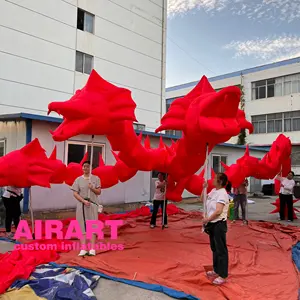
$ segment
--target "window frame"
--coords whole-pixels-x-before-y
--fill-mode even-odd
[[[266,134],[267,132],[267,114],[263,114],[261,115],[257,115],[251,116],[251,123],[253,124],[254,128],[254,133],[252,134]],[[259,131],[259,127],[260,123],[265,123],[265,132],[260,132],[256,132],[256,128]],[[264,116],[264,120],[253,121],[253,117],[261,117]],[[254,126],[254,123],[257,123],[258,127]]]
[[[92,71],[94,68],[94,56],[80,51],[76,50],[75,57],[75,71],[82,74],[90,75]],[[90,73],[86,73],[85,70],[85,62],[86,56],[90,56],[92,58],[91,69]],[[83,56],[82,59],[82,72],[77,70],[77,54],[81,54]]]
[[[165,134],[171,136],[182,137],[182,131],[180,130],[165,130]]]
[[[300,129],[298,130],[294,130],[293,125],[293,120],[298,119],[300,119],[300,115],[299,113],[299,116],[293,116],[293,113],[299,112],[300,113],[300,110],[296,110],[298,111],[284,112],[283,114],[283,118],[284,124],[286,120],[290,120],[291,126],[290,124],[291,130],[289,131],[285,131],[285,127],[284,130],[284,132],[294,132],[300,131]],[[286,114],[291,114],[291,116],[287,117],[286,118]]]
[[[66,141],[65,145],[65,149],[64,162],[67,166],[69,164],[68,159],[69,146],[70,144],[74,145],[78,145],[85,146],[84,156],[86,152],[87,154],[88,148],[88,147],[92,145],[92,142],[69,140],[71,141]],[[102,158],[105,164],[106,160],[106,144],[104,143],[98,142],[94,142],[93,145],[95,147],[102,147]],[[97,166],[93,166],[93,168],[99,167]],[[83,155],[82,159],[84,157]]]
[[[274,113],[269,114],[255,115],[251,116],[251,123],[252,123],[254,127],[254,133],[252,134],[265,134],[284,133],[295,132],[300,131],[300,129],[298,130],[294,130],[293,125],[293,120],[299,120],[300,118],[300,110],[295,110],[297,111],[290,111]],[[280,120],[281,122],[281,131],[275,131],[269,132],[268,129],[268,122],[273,121],[274,123],[274,128],[276,127],[275,125],[275,121],[279,121]],[[264,122],[266,125],[266,131],[264,132],[256,132],[256,128],[260,128],[254,125],[255,124],[263,123]],[[268,116],[275,114],[281,114],[281,118],[268,119]],[[288,119],[290,122],[290,126],[291,130],[287,131],[285,123]],[[254,121],[253,120],[254,117],[263,117],[261,116],[265,116],[265,120],[263,121],[262,120]],[[298,116],[295,114],[298,113]]]
[[[212,153],[211,156],[211,167],[214,171],[216,173],[220,172],[224,172],[225,171],[224,168],[221,163],[222,162],[224,163],[224,161],[222,161],[222,157],[223,159],[225,156],[226,160],[225,164],[228,165],[228,155],[224,154],[222,154]],[[214,166],[213,161],[214,161],[214,157],[218,157],[220,158],[219,163],[219,168],[218,166],[219,171],[214,170]]]
[[[133,123],[134,130],[145,131],[146,127],[146,125],[144,124],[137,123]],[[143,128],[138,128],[141,127]]]
[[[77,30],[78,30],[92,34],[95,34],[95,15],[83,9],[78,7],[77,10],[77,22],[76,26]],[[86,21],[86,15],[88,15],[92,16],[93,20],[92,28],[92,32],[91,32],[87,30],[86,29],[86,24],[85,19]],[[79,10],[83,12],[83,30],[78,28],[78,14]]]
[[[4,138],[5,139],[0,139],[0,144],[3,144],[3,156],[0,156],[1,157],[5,156],[6,154],[6,139]]]
[[[289,77],[299,75],[300,78],[300,72],[296,73],[290,74],[282,76],[260,80],[255,81],[251,82],[251,99],[254,100],[259,100],[277,97],[282,97],[300,93],[300,79],[297,79],[293,80]],[[256,98],[257,92],[257,90],[261,88],[261,87],[265,87],[265,95],[267,95],[263,98]],[[270,97],[268,97],[268,86],[273,86],[274,88],[274,96]],[[279,85],[281,86],[281,95],[276,96],[276,86],[280,86]],[[298,90],[298,92],[293,92],[293,83],[294,83],[297,82]],[[285,93],[286,87],[285,89],[285,85],[290,85],[289,92]],[[256,86],[257,83],[263,82],[264,80],[265,84]],[[269,83],[267,82],[272,80],[276,81],[273,83]]]

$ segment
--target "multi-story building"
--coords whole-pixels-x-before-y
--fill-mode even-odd
[[[10,0],[0,2],[0,114],[16,113],[21,112],[43,115],[47,114],[47,106],[50,101],[69,99],[76,90],[83,87],[92,69],[95,68],[103,78],[119,86],[126,87],[130,89],[137,104],[136,116],[140,124],[139,128],[152,131],[159,126],[160,119],[165,109],[164,99],[165,87],[165,40],[166,18],[166,0],[147,0],[143,1],[135,0],[87,0]]]
[[[0,156],[22,147],[33,139],[38,138],[49,156],[56,144],[57,147],[57,157],[67,164],[71,162],[78,162],[86,151],[91,152],[91,137],[82,135],[61,143],[54,143],[49,132],[57,127],[61,121],[54,113],[47,117],[48,104],[53,101],[67,101],[76,91],[84,86],[93,68],[104,78],[115,85],[130,89],[137,106],[135,113],[138,121],[135,125],[137,130],[152,132],[160,125],[160,120],[165,111],[165,61],[167,5],[167,0],[42,0],[0,0],[0,7],[0,132]],[[132,202],[150,199],[151,173],[139,172],[132,180],[103,192],[103,203],[117,203]],[[33,207],[38,209],[57,208],[64,208],[76,205],[67,185],[55,186],[46,191],[37,187],[32,188]],[[109,144],[105,137],[95,137],[93,163],[97,166],[100,152],[106,164],[111,165],[115,163]],[[28,190],[25,190],[24,209],[28,209]]]
[[[300,57],[296,58],[252,68],[214,77],[208,79],[216,90],[232,85],[240,86],[244,92],[244,98],[246,118],[253,123],[255,129],[253,135],[248,135],[246,139],[248,144],[254,146],[270,146],[279,134],[282,133],[289,137],[293,145],[292,163],[294,171],[300,175],[300,73]],[[199,81],[184,84],[177,86],[166,88],[166,98],[167,108],[172,102],[176,98],[186,95]],[[237,143],[237,136],[227,141],[230,143]]]

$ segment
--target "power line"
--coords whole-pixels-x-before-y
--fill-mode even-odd
[[[188,56],[196,62],[201,66],[212,73],[212,74],[216,75],[216,73],[207,67],[194,57],[188,53],[185,49],[180,46],[173,40],[168,36],[166,37],[180,49]]]

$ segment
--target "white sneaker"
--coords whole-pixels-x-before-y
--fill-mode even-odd
[[[80,256],[84,256],[88,254],[89,253],[85,250],[81,250],[79,254],[77,255]]]
[[[91,256],[95,256],[96,255],[96,251],[93,249],[92,248],[89,252],[90,257]]]

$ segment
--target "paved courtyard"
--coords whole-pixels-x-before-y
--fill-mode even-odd
[[[149,291],[113,281],[104,279],[100,279],[99,283],[94,292],[97,298],[98,299],[113,300],[117,299],[128,300],[137,300],[141,299],[146,300],[162,300],[173,299],[161,293]],[[270,204],[275,201],[277,197],[272,197],[263,199],[255,198],[249,198],[255,201],[255,204],[248,204],[248,220],[263,220],[273,222],[277,222],[278,214],[269,214],[270,211],[274,210],[275,206]],[[202,210],[202,206],[198,203],[194,204],[187,204],[181,203],[177,205],[186,210]],[[11,243],[0,241],[0,252],[3,253],[11,250],[13,246]],[[292,225],[298,226],[300,225],[300,221],[296,219]],[[294,207],[300,207],[300,203],[296,203]]]

